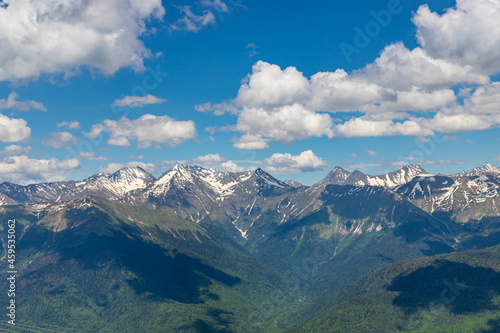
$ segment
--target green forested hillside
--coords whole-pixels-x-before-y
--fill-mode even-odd
[[[242,318],[248,315],[250,302],[257,303],[265,299],[279,282],[279,275],[272,269],[251,258],[247,251],[211,225],[199,225],[173,217],[164,212],[109,202],[96,196],[64,204],[54,204],[40,212],[16,206],[2,211],[2,221],[15,217],[18,222],[17,231],[22,238],[18,240],[17,318],[20,323],[42,328],[58,327],[62,332],[231,332],[236,330]],[[6,282],[2,281],[0,285],[6,289]],[[2,303],[7,302],[2,292]]]
[[[18,319],[22,324],[45,328],[56,325],[63,331],[110,332],[280,332],[315,318],[302,328],[312,332],[335,331],[417,331],[437,319],[439,324],[456,322],[466,326],[451,327],[451,332],[476,324],[486,329],[488,321],[496,319],[497,284],[484,283],[481,297],[491,296],[490,306],[467,302],[462,309],[456,303],[453,309],[431,309],[432,317],[426,307],[442,292],[444,281],[467,281],[470,287],[458,299],[472,299],[468,292],[479,288],[477,281],[468,281],[469,276],[481,276],[484,281],[498,279],[498,248],[477,252],[455,252],[498,244],[496,240],[497,219],[493,218],[462,224],[455,223],[446,216],[432,216],[391,191],[376,187],[330,186],[324,196],[325,208],[283,224],[272,214],[263,215],[256,223],[252,238],[239,244],[238,239],[225,231],[220,222],[206,218],[197,223],[180,219],[164,211],[110,201],[98,196],[46,205],[4,207],[0,213],[4,233],[7,219],[15,217],[18,222]],[[436,255],[440,256],[407,261],[403,260]],[[329,308],[325,317],[315,317]],[[469,305],[475,309],[471,312],[464,311]],[[418,299],[421,294],[432,298]]]
[[[389,265],[369,274],[332,297],[332,301],[337,304],[305,324],[299,326],[289,332],[451,332],[476,332],[489,333],[498,332],[500,321],[500,246],[476,251],[467,251],[409,260]]]

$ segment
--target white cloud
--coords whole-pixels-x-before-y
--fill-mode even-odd
[[[15,92],[11,92],[7,98],[8,99],[0,99],[0,109],[16,109],[20,111],[27,111],[31,109],[36,110],[47,111],[43,104],[32,100],[28,101],[19,101],[16,99],[20,96]],[[1,49],[0,52],[1,54]]]
[[[48,159],[31,159],[24,155],[20,156],[14,156],[5,158],[0,161],[0,178],[7,181],[20,184],[25,184],[43,182],[62,181],[66,179],[70,173],[76,170],[81,166],[77,159],[59,160],[54,158]]]
[[[264,141],[272,140],[286,143],[290,143],[294,140],[325,136],[329,137],[333,137],[333,132],[332,128],[333,122],[330,115],[317,113],[306,109],[300,104],[269,109],[257,108],[244,108],[239,115],[236,130],[249,134],[251,138],[260,137]]]
[[[215,24],[215,17],[211,10],[204,10],[202,15],[197,15],[193,13],[190,6],[174,6],[179,9],[184,16],[180,19],[174,23],[170,24],[169,29],[172,31],[179,31],[198,32],[203,28],[209,25]]]
[[[156,97],[150,94],[143,96],[126,96],[121,99],[118,99],[114,101],[113,106],[123,106],[135,108],[136,107],[142,107],[146,105],[153,104],[160,104],[166,102],[166,100],[161,98]]]
[[[359,155],[355,153],[353,153],[349,156],[353,159],[355,159],[359,157]]]
[[[319,171],[329,165],[325,161],[314,154],[311,150],[307,150],[298,155],[292,155],[288,153],[283,154],[279,153],[275,153],[270,157],[263,160],[267,172],[278,174],[298,173]]]
[[[248,134],[244,134],[243,136],[235,140],[234,147],[239,149],[256,150],[260,150],[267,149],[270,147],[269,146],[265,140],[259,135]]]
[[[500,154],[499,156],[495,156],[491,159],[493,159],[493,161],[498,162],[500,162]]]
[[[67,122],[69,121],[64,121],[60,123],[59,123],[56,125],[58,129],[59,128],[66,127],[70,129],[79,129],[80,127],[80,123],[77,121]]]
[[[77,138],[70,133],[65,131],[61,132],[51,133],[51,137],[47,139],[42,142],[45,146],[56,148],[60,148],[64,147],[68,145],[73,145],[77,143]]]
[[[500,71],[500,32],[500,26],[497,21],[500,16],[500,2],[495,0],[457,0],[455,8],[448,9],[441,15],[430,10],[427,4],[419,8],[413,18],[413,22],[417,28],[417,38],[420,45],[433,57],[459,63],[464,66],[471,66],[476,70],[486,74],[494,74]]]
[[[493,83],[477,88],[474,92],[469,98],[465,99],[463,107],[456,108],[454,112],[470,113],[475,114],[500,114],[500,82],[491,82]]]
[[[252,66],[252,71],[243,81],[235,99],[215,106],[209,103],[196,107],[200,111],[212,111],[219,115],[229,112],[238,116],[237,125],[225,127],[244,134],[235,140],[234,147],[245,149],[265,149],[272,140],[287,143],[297,140],[323,136],[332,137],[364,137],[405,135],[423,138],[433,136],[437,132],[451,133],[492,128],[500,125],[500,82],[491,82],[489,75],[500,72],[500,26],[498,22],[500,11],[500,2],[492,0],[457,0],[457,7],[445,10],[442,16],[430,11],[428,6],[421,6],[413,18],[420,46],[410,50],[401,42],[388,45],[374,62],[350,73],[340,69],[330,72],[319,72],[307,78],[295,67],[281,68],[277,65],[259,61]],[[335,125],[330,115],[320,112],[358,112],[362,115],[351,113],[354,117],[347,120],[338,120]],[[456,95],[455,90],[459,84],[463,86]]]
[[[340,111],[354,111],[364,106],[373,104],[383,100],[392,100],[396,95],[376,84],[368,82],[362,78],[349,75],[342,69],[339,69],[334,72],[321,72],[312,76],[310,82],[310,88],[312,92],[311,101],[307,103],[309,108],[318,111],[329,111],[333,112]]]
[[[418,47],[412,50],[407,49],[402,42],[387,46],[378,58],[361,70],[355,71],[355,75],[377,84],[399,91],[412,90],[414,86],[423,89],[443,89],[462,82],[467,82],[481,84],[485,84],[490,80],[487,76],[478,74],[471,66],[463,66],[444,59],[433,58],[426,53],[422,48]]]
[[[476,130],[484,130],[500,124],[500,116],[495,117],[487,116],[481,116],[469,114],[458,114],[450,115],[439,113],[433,118],[421,121],[426,125],[427,128],[436,131],[446,133],[452,133]]]
[[[190,120],[186,121],[178,121],[167,116],[158,116],[147,114],[135,120],[131,120],[123,116],[119,121],[109,120],[104,120],[102,124],[93,125],[91,131],[88,135],[94,139],[103,132],[107,132],[111,135],[107,142],[112,145],[125,146],[130,146],[130,140],[137,140],[140,147],[149,147],[152,142],[160,143],[179,144],[187,140],[195,138],[197,134],[194,122]]]
[[[220,167],[217,168],[222,171],[235,172],[240,172],[247,171],[255,168],[249,167],[243,167],[238,165],[232,161],[229,161],[221,163]]]
[[[34,149],[30,146],[22,147],[24,146],[18,145],[12,145],[5,147],[5,149],[1,151],[0,152],[0,156],[11,156],[22,155],[26,155],[33,151]]]
[[[213,1],[207,0],[201,0],[201,2],[200,2],[202,6],[214,9],[216,11],[225,13],[229,13],[228,7],[227,7],[226,3],[221,1],[222,0],[211,0]]]
[[[218,116],[226,114],[226,113],[235,115],[238,114],[238,109],[234,104],[233,102],[229,102],[223,101],[225,102],[213,104],[209,102],[195,106],[195,110],[201,112],[212,112],[216,115]]]
[[[309,97],[310,93],[308,85],[308,79],[294,67],[289,67],[282,71],[279,66],[270,64],[259,60],[252,68],[252,74],[250,74],[240,88],[236,100],[237,104],[247,107],[271,107],[289,105],[306,101]]]
[[[20,0],[10,2],[7,7],[0,8],[0,73],[0,80],[12,81],[37,78],[42,74],[72,74],[82,66],[100,70],[103,74],[111,75],[123,67],[130,67],[136,70],[143,70],[143,59],[151,54],[139,37],[147,31],[146,25],[150,19],[161,19],[165,13],[160,0],[129,1],[117,0],[58,1],[46,0]]]
[[[26,142],[30,139],[31,133],[31,129],[27,126],[27,122],[23,119],[10,118],[1,114],[0,115],[0,141],[5,142]]]
[[[377,116],[382,116],[385,114],[392,118],[397,117],[397,113],[393,113],[390,111],[420,111],[425,112],[434,110],[454,104],[456,101],[456,97],[454,91],[450,89],[438,90],[427,93],[419,90],[419,89],[415,87],[408,91],[401,91],[397,92],[395,100],[384,101],[376,105],[370,105],[360,108],[360,110],[370,113],[376,113]]]
[[[204,164],[202,165],[209,164],[215,164],[222,163],[226,161],[226,159],[218,154],[206,154],[208,155],[200,156],[198,157],[190,160],[191,163],[198,164]]]
[[[342,137],[367,137],[390,136],[400,135],[413,136],[430,136],[434,135],[433,131],[423,127],[415,120],[407,120],[403,122],[394,122],[390,120],[377,121],[375,120],[369,120],[362,117],[353,118],[341,124],[334,126],[335,136]]]
[[[93,161],[103,160],[107,160],[107,158],[103,156],[98,156],[93,152],[82,152],[75,156],[86,160]]]
[[[373,157],[378,155],[378,152],[373,150],[365,149],[364,152],[366,154]]]

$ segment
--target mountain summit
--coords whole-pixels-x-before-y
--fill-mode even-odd
[[[460,177],[468,177],[486,175],[490,174],[491,175],[500,175],[500,168],[496,166],[492,165],[488,163],[486,163],[481,167],[477,167],[473,169],[470,171],[463,171],[457,174],[451,176]]]
[[[329,184],[336,185],[353,185],[366,186],[364,185],[389,187],[390,188],[404,184],[410,181],[417,176],[428,174],[424,169],[417,165],[407,165],[393,172],[382,175],[375,176],[367,175],[358,170],[356,170],[351,173],[340,167],[335,167],[323,180],[318,183],[321,185],[325,185]]]

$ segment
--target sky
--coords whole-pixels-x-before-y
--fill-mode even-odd
[[[282,180],[291,179],[310,185],[320,180],[335,166],[375,175],[395,170],[407,164],[418,164],[431,173],[450,174],[489,163],[500,166],[500,0],[375,1],[371,0],[334,1],[232,0],[169,1],[153,0],[0,0],[0,180],[22,184],[83,179],[100,172],[113,172],[124,166],[139,166],[157,176],[179,163],[212,167],[228,171],[244,171],[260,167]]]

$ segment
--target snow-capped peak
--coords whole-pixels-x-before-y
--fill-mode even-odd
[[[103,193],[110,192],[120,196],[134,190],[144,188],[155,179],[153,176],[143,169],[139,167],[126,167],[110,174],[98,174],[87,179],[82,185],[84,188],[93,190],[102,189]]]
[[[142,180],[145,182],[149,182],[155,179],[153,176],[143,169],[137,166],[138,167],[125,167],[113,173],[108,176],[109,179],[115,182],[132,182],[138,180]]]
[[[351,173],[339,167],[337,167],[330,172],[325,179],[318,184],[355,185],[363,186],[366,185],[375,186],[394,187],[406,183],[415,177],[420,175],[427,174],[427,173],[424,169],[417,165],[407,165],[395,171],[383,175],[375,176],[367,175],[358,170],[356,170]]]
[[[500,175],[500,168],[491,164],[487,163],[486,163],[481,167],[477,167],[467,172],[468,171],[463,171],[457,174],[452,175],[454,176],[459,177],[468,177],[485,175],[490,174],[496,175]]]

